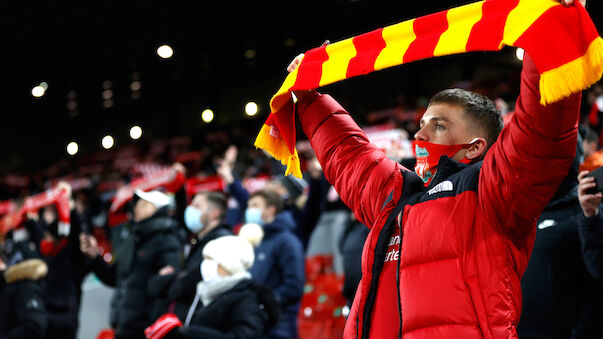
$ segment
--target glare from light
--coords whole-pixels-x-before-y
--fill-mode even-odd
[[[209,109],[205,109],[202,113],[201,117],[202,119],[205,123],[209,123],[213,120],[214,116],[214,115],[213,111]]]
[[[104,99],[109,99],[113,97],[113,91],[110,89],[105,89],[102,93],[103,100]]]
[[[48,84],[46,82],[42,82],[38,85],[41,87],[45,90],[49,89],[48,88]]]
[[[157,49],[157,53],[161,58],[166,59],[172,57],[173,53],[173,49],[168,45],[162,45]]]
[[[43,96],[44,95],[46,90],[42,87],[42,86],[38,85],[34,87],[33,87],[31,91],[32,96],[39,98]]]
[[[78,153],[79,147],[77,143],[75,142],[71,142],[67,145],[66,149],[68,154],[73,156],[74,155]]]
[[[130,88],[132,91],[136,91],[140,90],[141,86],[141,82],[139,81],[134,81],[130,84]]]
[[[524,50],[521,48],[517,48],[516,51],[516,58],[521,61],[523,60],[524,56]]]
[[[101,141],[103,148],[108,149],[110,149],[114,144],[114,140],[112,136],[108,135],[107,134],[104,138],[103,136],[102,143]]]
[[[253,49],[249,49],[244,52],[244,57],[247,59],[253,59],[256,55],[256,51]]]
[[[254,102],[248,102],[245,106],[245,113],[249,116],[253,116],[257,114],[258,112],[258,105]]]
[[[142,128],[139,126],[133,126],[130,130],[130,137],[135,140],[140,138],[142,135]]]

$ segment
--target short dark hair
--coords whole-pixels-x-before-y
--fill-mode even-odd
[[[598,144],[599,142],[599,136],[592,128],[588,127],[585,128],[586,132],[584,136],[584,141],[591,143],[595,143]]]
[[[257,196],[261,197],[265,202],[267,207],[274,206],[276,214],[280,213],[283,209],[284,204],[283,199],[280,195],[273,191],[267,189],[263,189],[255,192],[250,195],[250,199]]]
[[[212,191],[202,191],[197,194],[202,194],[206,197],[208,204],[214,208],[218,209],[220,213],[220,219],[224,218],[226,214],[227,208],[227,199],[226,195],[220,192]]]
[[[488,144],[487,147],[491,147],[497,139],[503,127],[503,120],[501,114],[496,108],[495,103],[487,97],[481,94],[457,88],[443,90],[435,94],[431,99],[428,106],[435,104],[446,104],[462,108],[468,118],[468,127],[472,129],[476,129],[484,133],[484,137]]]

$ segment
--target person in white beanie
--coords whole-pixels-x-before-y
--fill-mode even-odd
[[[205,247],[203,251],[204,259],[199,267],[203,278],[197,285],[197,293],[185,319],[180,319],[174,314],[165,314],[144,331],[148,339],[173,338],[262,338],[278,320],[279,306],[271,290],[255,282],[248,271],[255,261],[254,246],[260,243],[263,233],[261,227],[255,224],[247,224],[242,227],[238,235],[224,236],[211,241]]]

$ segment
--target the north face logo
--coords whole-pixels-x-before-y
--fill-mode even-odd
[[[444,181],[438,184],[434,187],[428,191],[429,196],[430,195],[441,192],[446,191],[452,191],[453,189],[453,185],[451,181],[447,180],[448,181]]]

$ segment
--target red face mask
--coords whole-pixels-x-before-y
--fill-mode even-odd
[[[415,148],[416,160],[415,171],[422,180],[425,186],[428,186],[435,175],[439,161],[441,156],[445,155],[451,158],[462,149],[470,147],[477,139],[474,139],[468,144],[443,145],[431,143],[420,140],[415,140]],[[460,162],[468,164],[471,160],[464,157]]]

